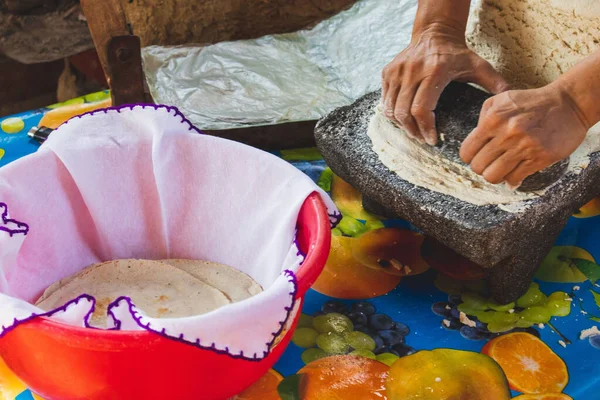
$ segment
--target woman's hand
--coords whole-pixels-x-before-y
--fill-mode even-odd
[[[584,114],[567,91],[558,84],[552,84],[539,89],[511,91],[504,92],[489,99],[484,103],[477,127],[462,144],[460,155],[464,162],[470,165],[474,172],[481,175],[488,181],[495,184],[505,182],[512,188],[518,187],[528,176],[570,156],[582,142],[591,126]]]
[[[403,127],[411,137],[426,141],[429,145],[436,145],[438,136],[435,127],[435,119],[434,110],[442,92],[451,81],[459,81],[476,83],[492,93],[500,93],[509,87],[500,74],[487,62],[468,49],[465,43],[464,32],[458,31],[442,26],[430,25],[423,31],[414,35],[411,44],[383,69],[383,106],[386,117]]]

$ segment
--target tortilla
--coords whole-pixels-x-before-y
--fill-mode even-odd
[[[263,291],[262,287],[248,275],[238,270],[226,265],[206,261],[188,260],[177,259],[175,260],[160,260],[163,262],[178,268],[190,274],[205,283],[219,290],[232,302],[237,302],[245,300]]]
[[[223,292],[180,268],[159,261],[137,260],[116,260],[90,266],[81,271],[50,286],[35,305],[45,310],[52,310],[83,294],[88,294],[96,297],[96,308],[90,320],[90,325],[99,328],[105,328],[107,319],[107,307],[120,296],[128,296],[139,309],[151,318],[178,318],[204,314],[233,302]]]

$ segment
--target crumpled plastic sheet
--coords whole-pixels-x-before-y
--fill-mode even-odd
[[[351,103],[363,95],[381,87],[381,70],[409,43],[418,0],[361,0],[350,9],[316,25],[313,29],[287,34],[271,35],[252,40],[225,42],[203,47],[199,46],[170,47],[150,46],[142,50],[144,69],[150,91],[156,103],[174,105],[200,129],[219,130],[318,119],[334,109]]]

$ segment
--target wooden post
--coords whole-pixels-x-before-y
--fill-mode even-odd
[[[113,106],[145,102],[144,85],[144,78],[141,59],[140,38],[130,34],[123,9],[119,0],[81,0],[81,6],[86,18],[100,61],[110,87]]]

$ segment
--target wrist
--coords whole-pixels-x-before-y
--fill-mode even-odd
[[[558,92],[561,98],[567,103],[577,116],[587,131],[600,121],[600,108],[597,99],[597,95],[591,92],[589,86],[586,88],[580,86],[587,83],[581,81],[581,79],[573,78],[569,76],[563,76],[549,85],[549,86]]]
[[[430,22],[426,25],[417,27],[416,25],[412,35],[413,41],[425,38],[431,39],[438,38],[457,44],[466,46],[465,31],[460,27],[446,21],[436,21],[434,22]]]
[[[588,129],[600,122],[600,103],[598,100],[600,97],[600,70],[600,49],[599,49],[575,65],[555,81],[552,85],[558,88],[571,103]]]
[[[443,36],[465,44],[465,34],[471,0],[419,0],[419,5],[413,29],[413,37],[424,35]]]

